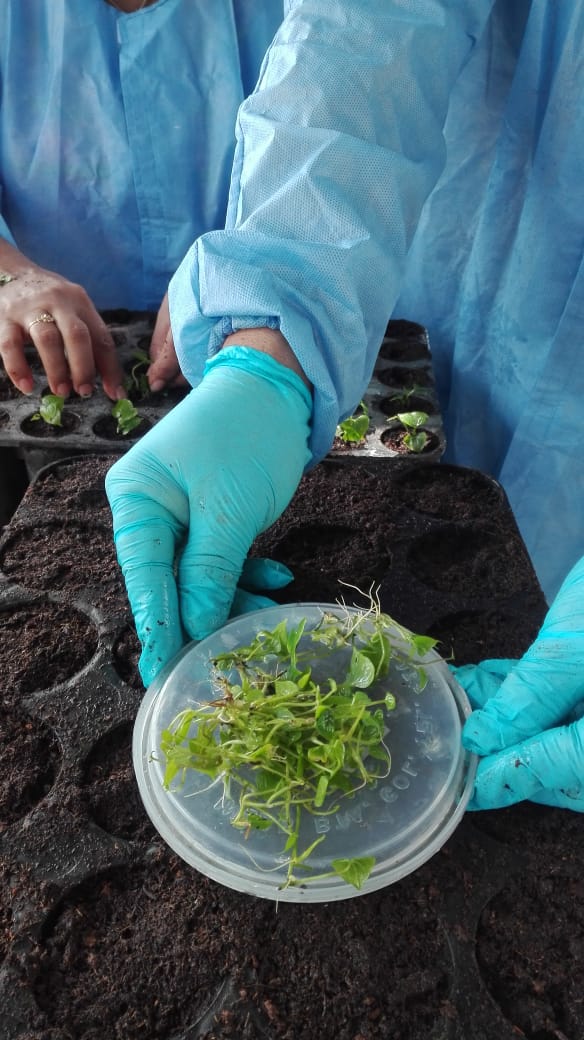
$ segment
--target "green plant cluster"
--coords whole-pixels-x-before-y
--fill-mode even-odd
[[[426,684],[426,673],[418,661],[436,642],[401,629],[375,605],[371,610],[340,615],[325,612],[319,625],[305,633],[305,621],[292,628],[284,621],[270,631],[260,631],[250,645],[220,655],[212,661],[213,700],[181,712],[161,735],[160,747],[165,760],[164,785],[168,790],[175,781],[181,786],[191,768],[223,782],[224,794],[235,800],[237,808],[231,822],[245,834],[274,827],[282,832],[288,869],[284,888],[308,880],[337,875],[360,889],[376,863],[372,857],[332,860],[329,872],[305,877],[297,871],[310,871],[309,857],[325,836],[300,849],[300,828],[304,814],[327,816],[337,813],[344,798],[388,775],[392,757],[384,739],[386,713],[396,706],[392,691],[371,692],[387,674],[391,658],[405,658],[417,668],[420,689]],[[343,678],[315,682],[312,673],[315,660],[323,661],[343,648],[348,663]],[[389,635],[398,631],[399,641]]]

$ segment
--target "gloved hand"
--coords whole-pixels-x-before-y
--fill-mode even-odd
[[[487,809],[503,807],[525,799],[584,812],[584,702],[584,588],[584,561],[583,557],[565,579],[534,643],[520,661],[486,661],[476,666],[469,665],[452,669],[477,710],[467,719],[463,731],[463,745],[481,756],[473,796],[468,809]]]
[[[234,345],[221,350],[207,365],[202,382],[126,454],[113,465],[107,475],[106,488],[113,516],[115,544],[142,648],[140,671],[146,686],[189,638],[200,640],[227,621],[235,601],[236,612],[266,604],[235,590],[250,546],[257,535],[272,524],[290,501],[310,457],[308,441],[312,405],[310,393],[296,374],[259,350]],[[249,560],[244,575],[252,586],[286,584],[290,577],[288,569]]]

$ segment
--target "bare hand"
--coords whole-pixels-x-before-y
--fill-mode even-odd
[[[151,363],[148,373],[148,379],[151,391],[158,392],[167,387],[184,386],[188,385],[186,380],[181,373],[174,345],[169,313],[168,296],[165,295],[159,310],[152,338],[150,351]]]
[[[34,344],[42,362],[51,391],[67,397],[73,388],[80,396],[88,396],[94,389],[96,373],[100,374],[105,392],[112,400],[124,396],[123,384],[124,374],[116,354],[112,336],[83,288],[50,271],[37,267],[17,253],[0,289],[0,355],[9,378],[23,393],[31,393],[34,385],[31,369],[26,359],[24,347],[29,340]]]

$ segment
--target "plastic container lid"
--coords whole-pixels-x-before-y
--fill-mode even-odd
[[[349,898],[385,887],[415,870],[442,846],[462,818],[473,788],[477,759],[461,747],[461,727],[471,708],[465,693],[441,658],[433,650],[421,658],[428,682],[420,691],[417,670],[400,660],[390,662],[390,671],[380,683],[383,690],[394,693],[398,705],[386,714],[385,740],[392,757],[389,775],[347,797],[333,799],[339,810],[327,816],[303,815],[300,848],[306,848],[322,833],[326,837],[309,857],[310,871],[303,872],[303,884],[286,888],[287,856],[283,849],[285,838],[277,827],[244,833],[231,824],[236,802],[224,797],[223,783],[189,768],[184,786],[169,791],[163,788],[165,761],[160,751],[160,734],[182,710],[218,696],[211,684],[210,663],[218,654],[249,643],[259,630],[272,629],[284,619],[292,626],[306,618],[306,634],[321,622],[324,612],[342,617],[356,609],[324,604],[287,604],[240,616],[206,639],[187,646],[150,686],[140,707],[134,727],[133,758],[140,793],[147,812],[160,835],[181,858],[213,880],[241,892],[278,901],[325,902]],[[329,872],[331,860],[371,856],[376,863],[360,890],[337,875],[311,881],[311,876]],[[312,675],[320,683],[334,671],[328,659],[326,673],[314,667]],[[339,661],[338,682],[346,674],[347,660]],[[300,649],[308,644],[304,634]]]

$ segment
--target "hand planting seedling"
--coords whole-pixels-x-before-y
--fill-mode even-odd
[[[222,784],[221,804],[236,804],[230,822],[248,838],[252,831],[274,829],[282,833],[282,853],[287,871],[283,888],[338,875],[359,890],[376,864],[373,856],[332,859],[325,872],[311,873],[310,856],[326,838],[325,833],[301,847],[301,823],[307,817],[333,817],[358,791],[389,776],[392,755],[385,739],[387,714],[396,707],[395,695],[384,686],[391,661],[406,665],[413,673],[419,691],[426,685],[427,676],[420,659],[436,644],[432,638],[411,634],[381,612],[377,601],[367,611],[323,612],[320,621],[308,631],[304,619],[294,627],[285,620],[271,630],[261,630],[249,644],[218,655],[209,662],[212,699],[181,711],[161,735],[160,746],[164,761],[163,787],[183,786],[189,770],[195,770]]]
[[[141,424],[142,420],[137,410],[133,404],[129,399],[125,398],[117,401],[110,412],[117,422],[116,432],[127,436],[130,432]]]
[[[48,394],[41,397],[39,411],[31,416],[31,420],[35,421],[42,420],[49,425],[62,427],[62,416],[65,400],[64,396]]]
[[[408,450],[414,453],[420,453],[424,450],[430,439],[427,433],[422,428],[427,421],[429,417],[427,413],[422,411],[414,411],[410,412],[403,412],[386,418],[387,422],[398,420],[407,431],[403,439],[403,441]]]
[[[368,410],[362,400],[359,406],[359,410],[340,423],[337,427],[335,436],[345,443],[349,443],[358,444],[364,441],[369,428],[370,423]]]

